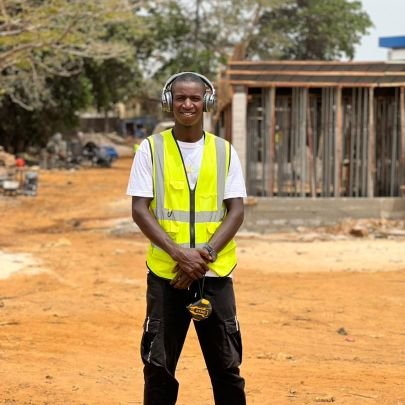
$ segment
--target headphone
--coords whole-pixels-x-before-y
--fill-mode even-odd
[[[167,81],[164,86],[162,92],[161,98],[162,110],[165,112],[172,112],[173,102],[171,87],[176,78],[182,75],[187,74],[191,74],[196,76],[200,78],[204,83],[211,91],[211,93],[206,91],[204,95],[203,102],[203,112],[209,112],[213,110],[216,104],[215,89],[211,82],[204,76],[198,73],[192,72],[181,72],[171,76]]]

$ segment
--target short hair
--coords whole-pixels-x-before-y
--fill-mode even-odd
[[[175,78],[170,87],[171,91],[176,83],[185,82],[191,82],[201,84],[203,90],[204,90],[205,93],[207,89],[206,83],[199,76],[189,72],[187,72],[182,74]]]

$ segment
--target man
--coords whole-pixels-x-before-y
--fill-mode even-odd
[[[151,136],[142,142],[134,158],[127,193],[132,196],[132,218],[151,242],[147,257],[147,313],[141,345],[141,354],[144,365],[144,404],[149,405],[171,405],[176,403],[179,385],[175,377],[176,366],[184,343],[189,325],[192,317],[212,383],[216,405],[234,405],[245,404],[244,381],[239,372],[242,355],[242,346],[232,281],[232,272],[236,264],[235,242],[233,238],[243,221],[243,198],[246,194],[240,162],[234,149],[225,140],[203,131],[203,111],[211,111],[215,102],[215,90],[207,78],[196,73],[184,72],[173,76],[166,82],[162,94],[162,104],[165,111],[172,111],[175,123],[173,128]]]

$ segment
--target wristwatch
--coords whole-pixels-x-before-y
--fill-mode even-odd
[[[214,261],[216,260],[218,255],[214,248],[209,244],[207,243],[202,247],[207,250],[210,256],[211,256],[212,262],[216,262]]]

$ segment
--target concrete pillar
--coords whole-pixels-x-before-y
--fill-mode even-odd
[[[245,86],[234,86],[234,92],[232,102],[232,143],[240,159],[244,177],[246,180],[247,164],[247,152],[246,148],[247,142],[247,120],[247,92]]]

